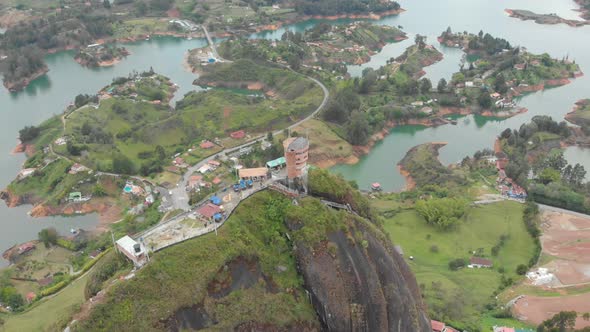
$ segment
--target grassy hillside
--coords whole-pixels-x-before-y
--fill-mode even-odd
[[[494,297],[503,280],[509,278],[515,279],[519,277],[515,271],[518,264],[527,264],[535,249],[534,242],[527,232],[522,219],[523,206],[513,202],[504,202],[482,206],[472,207],[456,228],[449,231],[442,231],[429,225],[417,212],[411,209],[394,214],[386,213],[385,229],[390,235],[393,242],[401,246],[406,257],[413,256],[413,260],[409,263],[421,287],[430,311],[431,318],[446,321],[454,326],[473,329],[484,326],[482,315],[487,304],[495,302]],[[454,272],[449,269],[449,262],[458,258],[469,259],[474,251],[483,252],[483,256],[493,261],[494,265],[493,269],[474,269],[464,268]],[[500,242],[501,236],[508,236],[497,255],[492,255],[491,249]],[[387,211],[387,204],[379,204],[381,213]]]
[[[183,151],[205,139],[225,138],[233,131],[244,129],[250,134],[261,134],[273,129],[282,128],[312,112],[321,102],[323,96],[320,88],[311,81],[298,74],[282,69],[236,64],[218,67],[202,77],[210,82],[218,83],[217,79],[230,80],[229,72],[238,75],[233,79],[246,78],[252,82],[260,83],[266,95],[259,92],[252,94],[232,89],[215,89],[207,91],[189,93],[178,103],[175,111],[166,104],[173,90],[167,79],[161,80],[141,78],[113,84],[103,90],[113,97],[101,100],[98,107],[87,106],[74,111],[66,118],[65,135],[69,138],[71,146],[64,145],[53,147],[56,151],[95,169],[118,173],[139,173],[146,175],[159,172],[165,164],[166,158]],[[116,165],[116,160],[122,161],[127,166],[122,169]]]
[[[263,192],[244,202],[220,230],[218,235],[211,234],[185,242],[153,255],[151,263],[137,274],[136,278],[113,287],[106,304],[97,306],[89,319],[77,326],[76,330],[139,330],[147,331],[165,328],[177,309],[189,308],[195,305],[202,306],[209,316],[219,323],[214,327],[223,330],[232,329],[242,323],[252,321],[284,327],[293,324],[317,326],[316,316],[302,288],[302,279],[297,275],[294,259],[288,246],[282,216],[286,207],[290,205],[289,200],[277,194]],[[242,287],[231,276],[233,268],[246,262],[251,272],[259,273],[254,282]]]
[[[3,326],[0,326],[0,331],[28,331],[32,332],[43,331],[52,331],[59,330],[59,327],[70,321],[69,318],[79,307],[85,300],[84,293],[85,286],[88,279],[88,274],[77,280],[53,297],[41,300],[31,309],[21,314],[0,316],[5,322]]]

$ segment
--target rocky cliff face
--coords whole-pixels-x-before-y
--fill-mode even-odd
[[[294,232],[296,258],[299,269],[305,280],[305,287],[310,293],[313,305],[324,327],[330,331],[430,331],[431,329],[415,278],[401,256],[395,250],[387,236],[377,227],[365,219],[343,212],[338,213],[330,212],[344,224],[338,225],[336,229],[326,233],[327,237],[315,242],[306,240],[301,234],[305,234],[307,227],[314,227],[312,219],[303,223],[297,217],[287,220],[288,227]],[[318,211],[319,218],[325,219],[326,215]]]

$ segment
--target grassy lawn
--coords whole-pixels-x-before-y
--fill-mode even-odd
[[[468,325],[475,326],[485,326],[480,317],[486,303],[492,302],[493,293],[500,287],[501,277],[500,268],[504,268],[506,277],[519,278],[514,271],[519,264],[526,264],[534,252],[534,241],[527,233],[522,220],[522,205],[512,202],[501,202],[493,204],[471,208],[457,228],[449,231],[440,231],[430,226],[414,210],[406,210],[386,220],[385,227],[393,242],[402,246],[405,257],[414,256],[414,261],[408,261],[417,278],[419,284],[423,284],[423,292],[429,305],[431,318],[444,320],[448,323],[460,327]],[[451,271],[448,266],[449,261],[458,258],[469,259],[479,248],[483,249],[484,256],[494,262],[494,269],[462,269],[458,271]],[[491,254],[491,248],[498,243],[499,237],[506,234],[510,236],[495,258]],[[442,309],[449,305],[454,306],[456,310],[446,311]],[[382,210],[386,205],[382,201],[378,206]],[[437,251],[431,248],[437,246]]]
[[[181,176],[181,175],[165,171],[160,173],[154,178],[154,182],[155,182],[160,185],[164,185],[165,184],[174,186],[180,180]]]
[[[156,32],[168,31],[168,21],[164,19],[154,18],[142,18],[140,19],[136,19],[124,21],[120,23],[114,25],[114,38],[124,38],[133,37],[138,35],[149,34]]]
[[[62,291],[52,297],[44,299],[37,303],[29,310],[23,313],[12,315],[1,316],[5,321],[4,326],[0,327],[1,331],[44,331],[49,329],[55,324],[61,321],[69,319],[70,315],[84,302],[84,288],[88,279],[88,274],[73,282]]]
[[[310,155],[311,163],[321,162],[325,160],[336,159],[344,159],[353,155],[353,150],[352,145],[333,132],[327,124],[319,120],[312,119],[303,123],[294,129],[298,134],[304,136],[308,135],[311,143],[310,149],[313,149],[313,154]]]

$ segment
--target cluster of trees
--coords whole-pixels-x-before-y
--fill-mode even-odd
[[[46,71],[47,67],[43,59],[43,53],[37,46],[28,45],[17,50],[13,50],[9,52],[6,59],[2,63],[0,70],[3,74],[5,83],[17,83],[42,71]]]
[[[42,130],[38,127],[34,126],[25,126],[24,128],[19,131],[19,138],[21,142],[26,143],[27,143],[37,138],[41,131]]]
[[[590,332],[590,327],[586,327],[581,329],[575,329],[576,321],[578,313],[574,311],[561,311],[550,318],[542,322],[537,328],[537,332]],[[582,318],[587,321],[590,320],[590,313],[587,312],[582,315]]]
[[[364,0],[295,0],[294,2],[297,12],[306,15],[328,15],[351,14],[357,14],[373,12],[377,13],[392,10],[396,10],[400,8],[400,5],[394,1]]]
[[[512,49],[511,45],[507,40],[500,38],[496,38],[487,33],[484,34],[482,30],[476,35],[471,36],[470,40],[468,44],[468,48],[472,50],[481,50],[487,52],[489,55],[498,53],[505,49]]]
[[[76,108],[78,108],[85,105],[89,103],[98,103],[99,100],[98,95],[79,94],[75,97],[74,104]]]
[[[80,141],[87,144],[92,144],[90,143],[99,144],[112,144],[114,140],[112,134],[108,133],[100,126],[94,125],[87,121],[88,122],[84,122],[80,129],[80,135],[81,133]]]
[[[503,131],[500,137],[506,146],[505,150],[510,160],[505,169],[507,175],[513,179],[520,185],[528,189],[528,194],[534,201],[585,213],[590,212],[590,202],[587,198],[590,193],[590,183],[585,182],[586,171],[581,164],[569,165],[565,159],[562,152],[543,154],[539,155],[531,165],[528,160],[528,150],[530,143],[540,144],[538,132],[546,132],[558,135],[562,138],[568,138],[572,133],[565,122],[557,123],[547,116],[535,116],[530,123],[522,125],[519,130],[513,130],[507,129]],[[535,177],[533,181],[528,181],[528,174],[531,169]]]
[[[528,183],[527,179],[530,168],[527,158],[526,158],[530,141],[536,144],[539,143],[539,136],[534,135],[539,132],[547,132],[558,135],[566,139],[571,134],[570,130],[565,122],[558,123],[548,116],[535,116],[530,123],[524,124],[517,130],[506,129],[501,133],[500,137],[509,148],[504,151],[509,155],[510,162],[505,169],[507,176],[515,180],[520,185],[526,188]]]
[[[0,302],[8,306],[10,306],[13,311],[18,312],[24,308],[25,302],[22,296],[18,292],[16,288],[10,283],[10,279],[4,274],[0,279]]]
[[[46,248],[48,248],[52,245],[53,245],[57,244],[58,236],[58,234],[55,228],[51,227],[52,228],[46,228],[42,230],[38,233],[38,239],[44,244]]]
[[[444,229],[449,229],[458,223],[460,219],[465,213],[467,208],[467,204],[464,200],[457,198],[448,198],[434,198],[427,200],[418,200],[415,205],[416,211],[425,218],[426,222],[439,228]]]

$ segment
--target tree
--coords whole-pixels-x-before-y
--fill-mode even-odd
[[[556,182],[560,180],[561,179],[561,175],[559,171],[549,167],[542,170],[538,177],[540,182],[544,183],[542,184],[547,184],[552,182]]]
[[[539,331],[556,332],[565,332],[574,328],[576,322],[577,314],[575,311],[562,311],[555,315],[551,318],[542,322],[539,326],[537,330]]]
[[[291,54],[288,58],[288,64],[291,69],[295,70],[295,71],[300,69],[301,64],[301,60],[299,56],[295,54]]]
[[[423,94],[429,93],[432,88],[432,84],[431,81],[427,78],[422,78],[420,81],[420,92]]]
[[[267,141],[269,142],[273,142],[274,139],[272,131],[269,131],[267,134]]]
[[[519,275],[525,275],[527,273],[528,269],[529,268],[525,265],[523,264],[519,264],[516,269],[516,273]]]
[[[453,271],[455,271],[467,265],[467,264],[466,260],[462,258],[458,258],[449,262],[449,268]]]
[[[447,229],[455,225],[464,214],[466,210],[467,206],[466,202],[460,199],[452,198],[433,198],[428,200],[418,200],[415,205],[416,211],[425,218],[426,222],[442,229]]]
[[[93,190],[92,192],[94,196],[101,197],[106,196],[107,193],[106,192],[104,188],[101,184],[97,183],[93,188]]]
[[[38,237],[40,241],[44,243],[45,247],[49,249],[50,245],[58,243],[57,242],[58,234],[55,228],[45,228],[38,233]]]
[[[415,39],[415,43],[418,47],[421,50],[425,48],[426,44],[426,38],[428,37],[418,34],[416,34]]]
[[[343,123],[347,121],[352,111],[357,110],[360,106],[360,99],[351,86],[347,86],[336,91],[333,97],[328,104],[323,114],[324,118],[329,121],[333,121],[337,123]]]
[[[166,158],[166,154],[165,150],[161,145],[157,145],[155,149],[156,154],[158,159],[161,161],[165,160]]]
[[[31,141],[36,138],[37,138],[40,133],[41,130],[37,127],[33,126],[25,126],[24,128],[19,131],[19,138],[21,142],[26,143]]]
[[[122,154],[115,154],[115,155],[112,162],[113,168],[113,172],[119,174],[133,174],[134,172],[134,167],[135,169],[133,162],[126,156]]]
[[[362,145],[366,144],[370,133],[370,128],[368,122],[363,112],[356,111],[352,113],[350,121],[347,126],[347,137],[349,142],[354,145]]]
[[[441,78],[438,83],[437,86],[437,90],[439,93],[443,93],[446,90],[447,86],[447,81],[443,78]]]
[[[85,136],[89,136],[92,131],[92,127],[88,121],[84,122],[80,130],[80,133]]]
[[[503,74],[498,74],[496,77],[495,83],[494,87],[497,92],[501,94],[505,94],[508,90],[508,86],[507,86],[505,78]]]
[[[491,108],[492,104],[492,100],[488,93],[486,91],[482,91],[482,92],[478,98],[478,102],[481,107],[485,109],[487,109]]]

